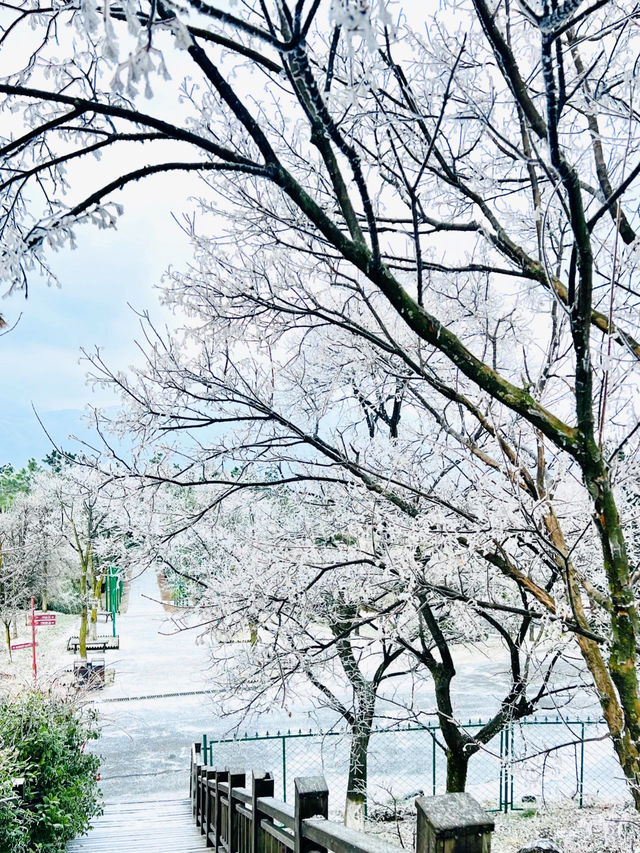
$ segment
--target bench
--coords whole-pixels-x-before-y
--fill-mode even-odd
[[[86,651],[100,651],[104,652],[110,649],[119,649],[119,636],[100,636],[94,639],[86,639]],[[68,639],[67,648],[68,651],[78,652],[80,644],[79,637],[73,636]]]
[[[98,618],[103,618],[105,623],[105,624],[109,621],[113,619],[113,613],[110,611],[100,611],[96,614]]]

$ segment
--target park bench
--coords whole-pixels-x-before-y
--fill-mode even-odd
[[[86,651],[100,651],[104,652],[110,649],[119,649],[119,636],[100,636],[94,639],[86,639]],[[73,636],[68,639],[67,648],[68,651],[78,652],[80,644],[79,637]]]
[[[113,613],[110,611],[100,611],[97,613],[97,617],[101,619],[104,619],[105,625],[108,621],[113,620]]]

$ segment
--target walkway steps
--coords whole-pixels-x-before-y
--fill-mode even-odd
[[[67,853],[197,853],[206,849],[205,838],[195,826],[192,816],[192,807],[189,799],[120,803],[106,803],[104,815],[94,820],[88,835],[68,842]]]

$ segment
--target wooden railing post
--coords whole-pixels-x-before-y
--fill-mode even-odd
[[[431,797],[421,797],[416,800],[417,818],[416,853],[491,853],[491,834],[496,826],[490,815],[468,793],[454,793]]]
[[[207,846],[212,846],[217,850],[219,845],[220,835],[219,798],[218,782],[226,777],[226,771],[213,771],[212,780],[212,787],[210,794],[209,829],[207,836]]]
[[[236,850],[236,838],[238,822],[232,790],[235,787],[244,787],[246,779],[245,772],[233,772],[229,774],[228,821],[227,853],[239,853]]]
[[[196,812],[196,796],[197,792],[196,783],[196,769],[198,765],[198,761],[201,757],[201,743],[194,743],[192,748],[191,761],[190,790],[190,796],[192,803],[192,814],[195,818]]]
[[[326,782],[323,776],[312,776],[310,777],[299,777],[294,780],[295,797],[294,812],[294,853],[308,853],[312,849],[326,852],[326,848],[321,848],[316,844],[311,844],[303,838],[302,824],[305,819],[315,817],[328,818],[328,790]]]
[[[252,771],[252,811],[251,834],[251,848],[250,853],[263,853],[265,845],[261,843],[261,826],[260,828],[261,815],[258,803],[259,797],[273,797],[274,793],[274,780],[272,774],[267,772],[260,772]]]
[[[203,811],[203,774],[206,769],[205,765],[199,764],[196,768],[196,809],[195,818],[196,826],[201,827],[202,825]]]
[[[212,817],[214,809],[214,799],[212,791],[212,782],[215,780],[216,772],[210,768],[206,766],[203,779],[204,789],[204,815],[201,830],[205,836],[207,846],[211,846],[211,842],[209,836],[211,831],[212,821]]]
[[[222,816],[221,793],[220,784],[229,782],[229,771],[227,769],[216,773],[215,808],[215,853],[219,853],[222,829]]]

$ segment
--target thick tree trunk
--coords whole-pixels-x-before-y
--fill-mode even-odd
[[[449,793],[464,792],[466,784],[469,760],[469,757],[464,750],[448,748],[447,753],[447,769],[446,792]]]
[[[7,647],[10,662],[12,660],[11,645],[10,624],[11,623],[5,622],[5,636]]]
[[[447,793],[464,792],[466,783],[468,763],[470,756],[468,749],[468,740],[463,734],[455,722],[450,690],[451,681],[455,674],[455,670],[452,662],[448,656],[449,667],[440,664],[431,669],[434,684],[439,723],[442,735],[447,747],[446,755],[447,761]]]
[[[89,582],[91,593],[90,624],[89,622],[89,638],[95,640],[97,637],[97,617],[100,600],[100,592],[101,582],[95,570],[95,566],[92,551],[89,546],[88,556]]]
[[[596,688],[603,715],[609,730],[616,753],[637,809],[640,810],[640,765],[638,731],[638,685],[635,670],[635,647],[637,640],[637,612],[633,603],[628,562],[621,526],[606,472],[602,465],[589,482],[585,473],[585,481],[594,500],[596,525],[601,539],[604,566],[609,582],[612,607],[611,618],[613,638],[608,666],[597,643],[586,637],[577,635],[577,641]],[[563,560],[561,568],[568,600],[572,603],[574,616],[581,627],[588,628],[590,624],[584,609],[581,589],[570,556],[570,552],[557,519],[552,511],[545,516],[545,523],[552,541]],[[635,721],[636,727],[634,736],[628,720]],[[615,674],[618,668],[623,669],[620,675]],[[621,626],[621,614],[626,623]]]
[[[81,618],[79,634],[79,653],[81,657],[86,660],[87,654],[86,650],[87,632],[87,606],[85,601],[82,605],[81,614]]]
[[[331,624],[331,630],[337,638],[336,648],[343,669],[352,686],[354,694],[354,711],[350,714],[344,714],[351,726],[351,740],[348,779],[344,816],[344,825],[358,829],[363,829],[364,825],[367,791],[367,761],[368,749],[375,712],[377,678],[395,657],[390,656],[371,682],[361,672],[354,654],[350,639],[345,633],[347,629],[353,629],[353,624],[357,614],[357,610],[345,607],[341,613],[342,619]]]
[[[368,749],[372,726],[372,719],[367,717],[356,722],[352,729],[349,764],[348,781],[345,808],[344,822],[346,826],[357,829],[364,829],[365,810],[367,790],[367,763]]]
[[[88,613],[87,602],[87,568],[86,561],[82,559],[81,588],[80,586],[81,600],[81,618],[79,634],[79,651],[81,658],[86,660],[87,620]]]
[[[628,782],[637,809],[640,809],[640,691],[636,666],[636,655],[640,626],[631,579],[631,574],[622,527],[605,465],[598,453],[599,464],[593,472],[585,471],[585,482],[594,500],[595,511],[594,518],[601,542],[612,607],[610,611],[611,637],[608,670],[616,690],[622,715],[621,726],[616,718],[615,728],[609,725],[615,749]],[[600,698],[605,712],[609,710]]]
[[[92,597],[91,608],[90,612],[89,625],[88,635],[90,640],[97,640],[97,599],[94,597]]]

